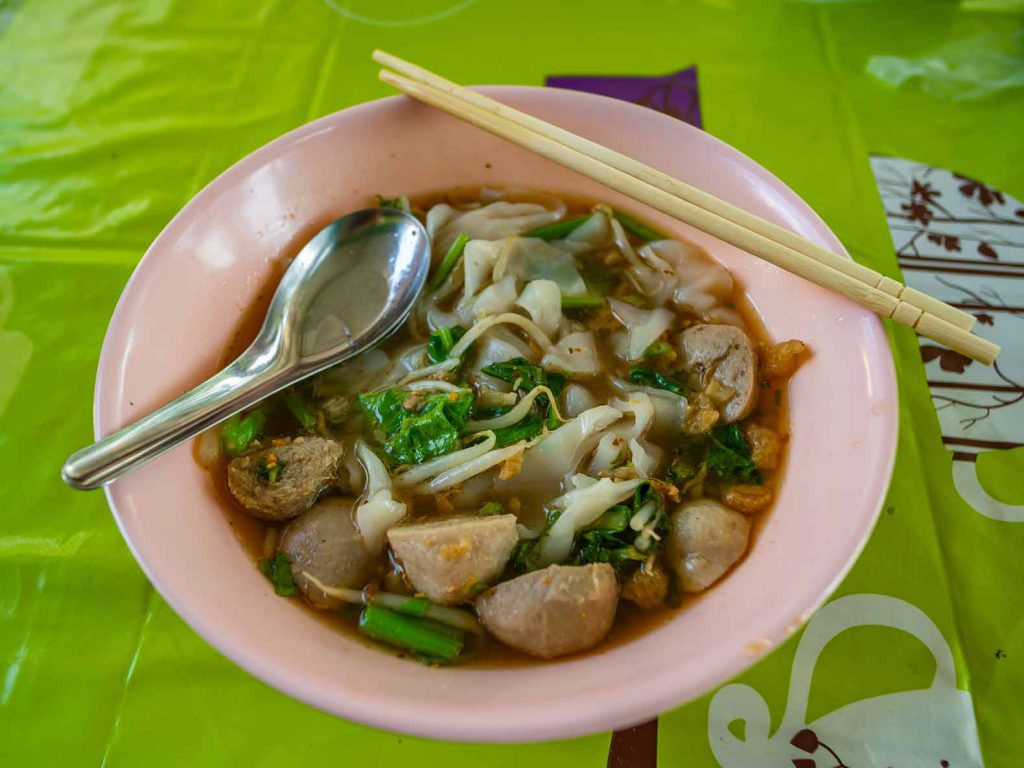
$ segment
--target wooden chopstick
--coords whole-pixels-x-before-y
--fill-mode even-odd
[[[874,286],[708,210],[609,165],[577,148],[523,126],[505,115],[482,109],[462,97],[463,89],[453,85],[456,94],[386,71],[381,71],[381,79],[409,95],[594,179],[639,201],[822,286],[840,293],[876,313],[912,327],[919,333],[986,364],[991,363],[999,351],[998,347],[934,315],[897,298]]]
[[[496,116],[508,119],[567,146],[571,146],[625,173],[797,251],[802,252],[816,260],[965,330],[971,330],[975,322],[975,317],[913,288],[904,285],[850,259],[845,258],[787,229],[616,151],[508,106],[475,91],[460,86],[416,65],[377,49],[372,55],[375,61],[415,81],[434,87]]]

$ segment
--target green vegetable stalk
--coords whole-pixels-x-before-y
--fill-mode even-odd
[[[584,294],[580,295],[562,295],[561,300],[561,308],[566,309],[599,308],[604,306],[605,300],[604,296],[593,294]]]
[[[461,653],[464,645],[464,636],[456,631],[443,631],[436,626],[421,618],[396,612],[371,604],[364,609],[359,619],[359,628],[365,634],[374,639],[402,649],[422,654],[430,658],[449,662],[456,660]]]
[[[590,218],[592,214],[586,214],[580,216],[568,219],[538,228],[528,232],[523,236],[539,238],[546,240],[552,240],[565,238]]]
[[[299,423],[305,431],[312,431],[316,425],[317,421],[316,415],[311,404],[307,398],[294,387],[292,387],[284,391],[284,400],[288,409]]]
[[[662,240],[666,238],[659,232],[643,224],[629,215],[621,211],[616,210],[614,213],[615,218],[622,224],[623,228],[644,240],[650,241]]]
[[[220,427],[220,438],[224,449],[229,456],[235,457],[244,452],[260,433],[266,421],[266,406],[260,405],[244,416],[237,414],[229,419]]]
[[[430,279],[429,286],[430,290],[436,290],[443,284],[456,265],[469,239],[466,233],[463,232],[458,235],[446,254],[434,275]]]
[[[277,483],[283,465],[274,453],[270,453],[269,455],[260,459],[257,464],[256,469],[256,476],[270,485]]]
[[[428,599],[424,598],[411,597],[405,601],[392,607],[395,612],[418,617],[423,617],[428,611],[432,604]]]
[[[617,504],[604,512],[594,523],[587,527],[587,530],[599,530],[614,533],[625,531],[633,514],[633,509],[623,504]]]
[[[466,329],[459,325],[432,331],[427,342],[427,353],[430,360],[435,363],[440,363],[448,358],[448,354],[455,345],[466,333]]]
[[[263,559],[260,563],[260,570],[274,586],[276,594],[283,597],[288,597],[296,594],[296,587],[290,563],[284,554],[278,553],[272,558]]]
[[[686,392],[685,388],[680,384],[649,368],[637,366],[630,369],[628,377],[631,382],[638,384],[669,391],[681,396],[685,396]]]

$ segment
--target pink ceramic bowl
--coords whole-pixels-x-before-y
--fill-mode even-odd
[[[815,353],[791,383],[792,440],[780,496],[748,557],[709,594],[648,635],[604,653],[518,669],[432,669],[373,650],[328,628],[292,601],[279,599],[240,546],[190,448],[183,445],[106,490],[117,521],[133,553],[158,591],[199,634],[244,669],[289,695],[339,716],[391,730],[444,739],[475,741],[528,741],[566,737],[634,725],[708,691],[744,670],[792,635],[841,581],[868,538],[885,494],[893,463],[897,423],[897,397],[890,351],[880,321],[855,305],[672,220],[637,206],[597,184],[432,109],[397,96],[345,110],[299,128],[247,157],[211,183],[175,217],[143,258],[120,299],[103,346],[94,401],[97,438],[135,419],[210,375],[243,310],[259,293],[273,261],[337,215],[366,206],[374,193],[413,194],[458,185],[517,185],[577,193],[637,210],[660,228],[701,243],[743,283],[774,340],[803,338]],[[624,152],[842,252],[838,239],[798,196],[752,160],[700,130],[639,106],[576,92],[526,87],[494,87],[486,91],[511,104]]]

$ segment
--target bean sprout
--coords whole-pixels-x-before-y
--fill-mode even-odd
[[[469,447],[430,460],[397,474],[395,478],[395,484],[401,487],[406,487],[414,485],[458,467],[466,462],[484,455],[494,448],[496,441],[496,435],[491,431],[485,431],[473,436],[473,438],[484,437],[483,441]]]
[[[543,394],[547,396],[551,408],[559,421],[566,421],[558,411],[555,396],[548,387],[539,385],[530,390],[509,412],[487,420],[470,421],[466,422],[466,428],[472,431],[483,430],[496,430],[511,426],[521,421],[529,412],[538,395]]]

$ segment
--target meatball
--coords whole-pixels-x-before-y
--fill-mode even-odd
[[[478,613],[485,626],[502,642],[523,652],[546,659],[587,649],[601,641],[612,626],[618,601],[618,585],[613,568],[606,563],[581,566],[551,566],[501,583],[481,595],[476,604]]]
[[[379,559],[365,548],[362,537],[355,523],[353,513],[354,499],[331,497],[320,501],[286,527],[281,537],[279,549],[289,560],[296,583],[312,604],[322,608],[335,608],[341,602],[327,595],[302,573],[306,571],[326,586],[360,589],[372,578]]]
[[[299,437],[285,443],[247,453],[231,461],[228,468],[228,485],[233,496],[252,515],[269,520],[285,520],[295,517],[311,506],[321,493],[337,481],[337,468],[344,452],[342,445],[334,440],[318,437]]]
[[[502,574],[518,539],[515,515],[506,514],[484,517],[462,517],[392,528],[388,533],[389,543],[415,590],[441,604],[453,604],[468,601]]]
[[[729,395],[724,403],[719,402],[724,422],[731,423],[741,419],[750,413],[757,401],[757,358],[754,346],[747,334],[735,326],[702,324],[690,327],[682,335],[681,343],[685,365],[701,374],[702,382],[708,395],[718,401],[714,389],[723,390]],[[709,373],[712,380],[706,379]]]
[[[700,592],[707,588],[721,577],[745,552],[749,538],[750,522],[744,515],[711,500],[704,499],[682,505],[672,514],[666,550],[667,561],[678,575],[682,589],[687,592]]]

